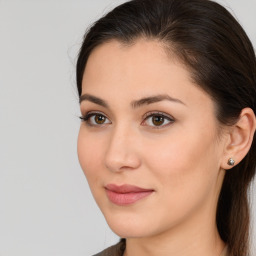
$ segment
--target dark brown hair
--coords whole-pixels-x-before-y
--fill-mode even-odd
[[[206,91],[214,100],[216,107],[216,116],[221,125],[232,125],[238,119],[242,108],[250,107],[256,114],[256,63],[255,54],[251,43],[243,29],[230,13],[223,7],[215,2],[206,0],[132,0],[117,7],[99,20],[87,31],[77,60],[77,86],[79,95],[81,95],[82,87],[82,79],[88,58],[93,49],[99,45],[114,39],[126,44],[130,44],[142,37],[149,39],[157,39],[181,60],[190,70],[195,83]],[[255,175],[256,159],[256,140],[255,135],[250,151],[239,164],[226,173],[219,198],[216,217],[216,221],[219,233],[224,242],[228,244],[231,256],[247,256],[249,248],[249,210],[247,193],[250,183]]]

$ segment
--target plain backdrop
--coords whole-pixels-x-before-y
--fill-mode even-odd
[[[75,66],[76,58],[86,27],[122,1],[103,0],[0,0],[0,256],[89,256],[116,242],[118,238],[108,228],[103,217],[93,200],[86,181],[78,162],[76,151],[76,143],[79,126],[79,107],[75,81]],[[256,46],[256,18],[255,14],[256,0],[227,0],[222,2],[236,16],[247,32],[252,41]],[[256,226],[256,199],[255,190],[250,193],[254,202],[252,208],[253,226]],[[252,232],[252,240],[256,240],[255,230]]]

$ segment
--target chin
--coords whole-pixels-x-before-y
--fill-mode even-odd
[[[104,214],[106,220],[110,228],[114,233],[120,237],[125,238],[132,238],[145,237],[152,236],[158,233],[158,229],[157,222],[154,220],[145,218],[145,215],[142,219],[142,216],[137,214],[133,214],[123,213],[115,214],[112,213],[108,214]]]
[[[145,229],[141,227],[129,225],[123,225],[115,224],[111,223],[109,226],[113,232],[117,235],[122,238],[133,238],[146,237],[151,235],[148,229]]]

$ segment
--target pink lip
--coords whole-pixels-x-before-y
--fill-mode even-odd
[[[131,185],[124,185],[120,186],[113,184],[109,184],[105,187],[108,198],[111,202],[117,205],[127,205],[132,204],[141,199],[146,197],[155,191],[152,189],[146,189]]]

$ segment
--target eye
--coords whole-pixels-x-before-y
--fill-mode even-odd
[[[90,112],[88,113],[84,116],[80,117],[81,120],[85,122],[87,122],[85,123],[91,126],[99,126],[111,123],[111,122],[104,114],[100,113],[94,113]]]
[[[142,123],[143,126],[149,126],[155,128],[159,128],[167,126],[172,123],[174,122],[174,118],[173,118],[170,116],[161,112],[156,112],[158,113],[148,113]]]

